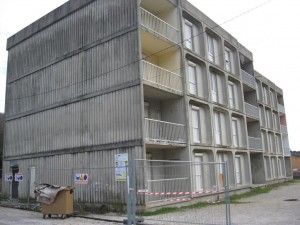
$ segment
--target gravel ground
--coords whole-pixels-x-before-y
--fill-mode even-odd
[[[241,200],[242,204],[231,204],[231,216],[233,225],[300,225],[300,182],[298,182],[287,186],[283,186],[273,190],[269,193],[254,196],[249,198],[245,198]],[[42,219],[42,213],[0,207],[0,225],[7,224],[11,225],[24,224],[73,224],[85,224],[87,225],[92,224],[109,225],[120,224],[122,223],[110,222],[72,217],[64,220],[58,218]],[[168,225],[173,224],[179,224],[178,221],[192,221],[198,224],[219,224],[225,224],[224,216],[225,214],[225,205],[213,205],[213,206],[200,209],[187,210],[180,212],[151,217],[152,220],[146,220],[146,224],[164,224]],[[160,220],[171,220],[175,222],[168,223]],[[101,215],[89,215],[98,219]],[[289,199],[298,199],[298,201],[284,201]],[[117,219],[121,220],[121,218],[113,218]]]

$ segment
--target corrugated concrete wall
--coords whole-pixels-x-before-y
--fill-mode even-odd
[[[128,86],[138,83],[139,78],[137,56],[138,58],[138,48],[137,31],[131,31],[113,39],[81,52],[35,72],[21,79],[8,83],[7,88],[7,96],[6,113],[8,118],[12,118],[33,113],[62,105],[106,92],[110,92],[114,89],[122,89],[124,84]]]
[[[137,0],[131,0],[121,1],[117,0],[99,0],[91,2],[87,0],[87,5],[58,21],[34,34],[16,45],[11,44],[12,40],[7,41],[13,46],[9,49],[6,110],[5,139],[5,160],[9,160],[34,157],[108,149],[118,146],[141,146],[142,142],[141,93],[140,94],[138,27],[137,20]],[[50,12],[44,19],[53,20],[53,16]]]
[[[72,154],[57,155],[41,158],[34,158],[19,160],[19,173],[24,174],[24,181],[19,183],[19,198],[27,198],[28,194],[28,186],[30,178],[28,171],[28,168],[34,166],[35,168],[35,180],[36,185],[43,183],[57,184],[63,186],[75,186],[74,200],[77,202],[88,203],[111,204],[116,205],[125,203],[126,182],[118,181],[115,180],[115,154],[128,153],[129,159],[140,158],[142,157],[142,147],[126,147],[124,148],[117,148],[108,150],[87,152]],[[88,184],[75,184],[75,174],[82,173],[88,174]],[[5,193],[9,193],[9,183],[5,181],[3,185]],[[6,161],[4,167],[9,169],[9,162]]]
[[[123,142],[131,145],[135,145],[135,143],[130,144],[129,141],[137,141],[142,139],[141,125],[140,98],[141,98],[139,85],[134,87],[120,90],[84,100],[71,104],[12,120],[6,123],[5,157],[10,158],[32,157],[37,155],[37,153],[57,154],[57,151],[65,151],[72,152],[82,151],[95,149],[98,145],[110,144]]]

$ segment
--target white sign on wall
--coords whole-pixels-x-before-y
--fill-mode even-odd
[[[22,173],[17,173],[16,175],[15,173],[14,180],[17,182],[22,182],[24,179],[24,177]]]
[[[12,173],[9,173],[5,174],[5,181],[13,181],[13,174]]]
[[[76,174],[75,177],[75,184],[88,184],[88,174],[86,173],[79,173],[81,174]]]
[[[115,180],[118,181],[126,181],[127,172],[126,174],[126,172],[128,164],[128,154],[126,153],[124,154],[116,154],[115,157]]]

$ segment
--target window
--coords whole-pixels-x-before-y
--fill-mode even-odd
[[[276,135],[275,138],[275,144],[276,152],[279,153],[280,153],[281,148],[280,143],[280,139],[278,135]]]
[[[215,112],[214,114],[215,130],[215,140],[216,144],[220,144],[219,145],[221,144],[221,127],[220,118],[220,114],[219,112]]]
[[[227,71],[231,71],[231,50],[229,48],[225,47],[225,67]]]
[[[278,176],[281,177],[282,177],[282,170],[281,161],[282,160],[278,159]]]
[[[195,107],[192,107],[192,124],[193,140],[195,142],[200,143],[200,130],[199,121],[200,123],[199,118],[199,109]]]
[[[225,166],[226,165],[223,163],[228,161],[228,157],[226,153],[219,153],[218,156],[218,162],[220,163],[219,166],[219,184],[220,186],[224,186],[224,182],[225,176],[224,178],[224,173],[223,168],[224,170]],[[228,163],[227,165],[227,171],[228,169]]]
[[[272,91],[270,91],[270,104],[273,108],[274,106],[274,100]]]
[[[203,155],[199,153],[196,153],[195,156],[195,191],[202,191],[203,189],[203,171]]]
[[[214,47],[214,43],[213,43],[214,41],[212,36],[208,34],[207,38],[208,44],[208,59],[212,62],[216,61],[215,60]]]
[[[235,161],[236,177],[236,182],[237,184],[241,184],[242,183],[241,170],[241,157],[239,156],[235,156]]]
[[[273,129],[276,129],[277,127],[277,117],[275,113],[272,113],[273,119]]]
[[[185,40],[184,39],[185,43],[185,46],[189,49],[193,50],[193,24],[187,20],[185,20],[184,32]]]
[[[234,84],[231,82],[230,81],[228,85],[229,99],[229,104],[230,108],[235,108],[234,93]]]
[[[196,95],[197,93],[196,76],[196,65],[189,62],[188,67],[189,83],[189,92],[192,94]]]
[[[146,153],[146,182],[147,182],[146,184],[148,188],[148,190],[151,190],[152,176],[152,164],[151,166],[152,154],[150,153]]]
[[[234,147],[238,147],[239,143],[238,138],[238,126],[237,119],[232,119],[232,129],[233,141],[233,145]]]
[[[211,72],[211,77],[212,91],[211,89],[212,97],[212,101],[214,102],[218,102],[218,90],[217,75],[213,72]]]
[[[267,127],[270,128],[271,128],[270,117],[270,112],[268,109],[266,112],[266,117]]]
[[[268,99],[267,95],[268,95],[267,87],[265,86],[263,86],[263,93],[264,103],[268,104],[266,103],[268,103]]]
[[[272,135],[271,133],[268,133],[268,137],[269,147],[271,153],[274,153],[274,144],[273,140]]]
[[[144,116],[145,118],[149,118],[149,102],[144,102]]]
[[[271,158],[271,170],[272,178],[275,178],[276,177],[275,170],[276,172],[275,168],[276,168],[275,162],[275,158]]]

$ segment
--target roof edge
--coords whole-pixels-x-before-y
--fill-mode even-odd
[[[10,37],[7,40],[6,50],[9,50],[16,45],[32,36],[41,30],[46,28],[47,27],[60,20],[72,13],[78,10],[88,4],[96,0],[71,0],[58,7],[44,16],[27,26]]]

